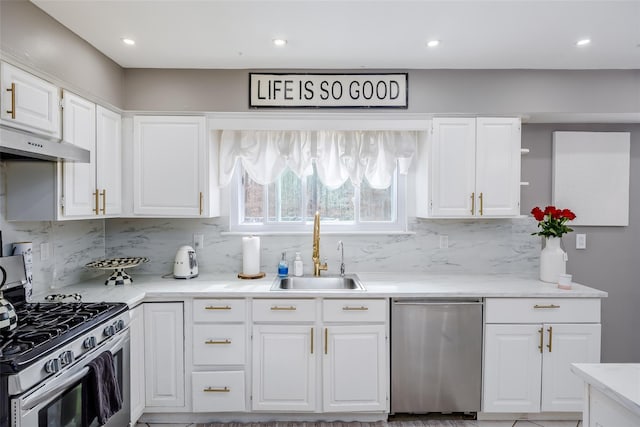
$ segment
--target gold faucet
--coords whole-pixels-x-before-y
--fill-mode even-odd
[[[312,257],[314,268],[314,276],[320,276],[320,271],[328,269],[327,263],[322,264],[320,261],[320,250],[319,246],[320,238],[320,215],[318,211],[314,215],[313,238],[313,250]]]

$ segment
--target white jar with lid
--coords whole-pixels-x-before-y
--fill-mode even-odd
[[[294,267],[293,272],[294,276],[303,276],[303,262],[302,260],[299,252],[296,252],[296,254],[294,262]]]

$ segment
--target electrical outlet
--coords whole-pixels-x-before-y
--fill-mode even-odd
[[[441,235],[439,239],[439,243],[440,249],[447,249],[448,247],[448,236],[446,235]]]
[[[203,234],[194,234],[193,237],[193,245],[196,250],[200,249],[204,247],[204,238]]]
[[[586,234],[576,234],[576,249],[586,249]]]

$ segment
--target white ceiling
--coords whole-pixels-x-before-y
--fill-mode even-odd
[[[553,0],[542,1],[507,0],[495,1],[473,0],[462,1],[404,0],[196,0],[30,0],[36,5],[123,67],[130,68],[206,68],[347,69],[351,68],[390,69],[640,69],[640,0],[617,1]],[[274,38],[288,39],[287,46],[277,47],[271,43]],[[577,48],[575,41],[590,37],[592,44]],[[426,41],[440,39],[442,44],[435,48],[426,48]],[[121,37],[135,38],[136,46],[125,46]]]

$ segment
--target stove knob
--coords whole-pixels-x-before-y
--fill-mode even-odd
[[[121,319],[116,322],[117,324],[116,329],[119,331],[123,330],[125,326],[125,324],[124,320]]]
[[[113,325],[110,325],[104,328],[104,334],[106,337],[110,337],[114,335],[115,333],[115,329]]]
[[[89,336],[91,337],[86,338],[83,343],[83,348],[89,350],[97,346],[97,341],[95,337],[93,336]]]
[[[75,357],[73,351],[69,350],[60,354],[59,359],[60,361],[62,366],[68,365],[72,363],[74,361]]]
[[[57,359],[52,359],[46,362],[45,365],[45,371],[48,373],[55,373],[59,371],[61,367],[61,365],[60,360],[56,358]]]

